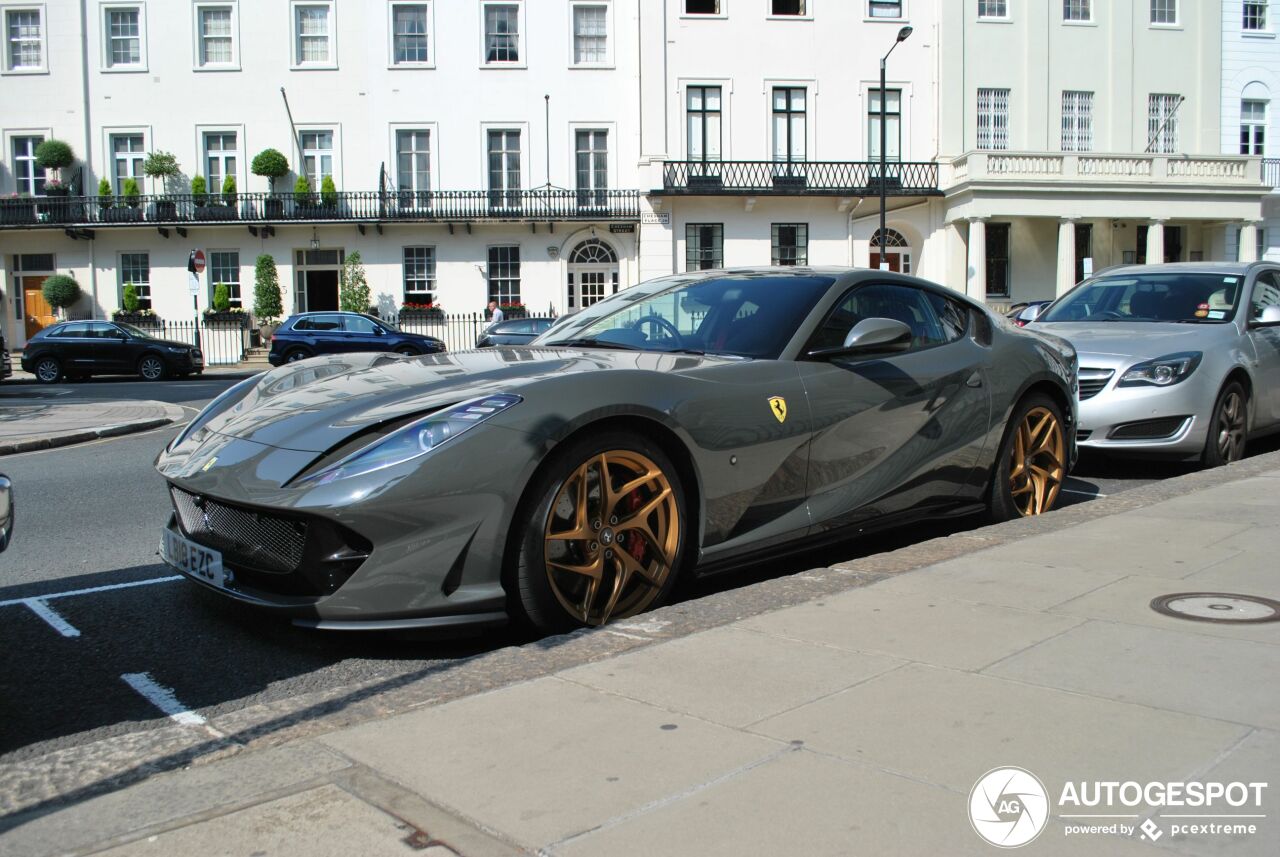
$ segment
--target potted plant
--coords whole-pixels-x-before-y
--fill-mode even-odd
[[[193,204],[198,208],[202,208],[206,204],[208,195],[206,179],[202,176],[197,174],[191,178],[190,186],[192,199]]]
[[[0,200],[0,224],[26,224],[36,222],[36,211],[34,202],[28,194],[13,193]]]
[[[367,312],[371,298],[371,292],[359,251],[354,251],[345,258],[340,274],[339,289],[339,308],[344,311],[355,312]]]
[[[315,198],[309,178],[305,175],[299,175],[295,181],[293,197],[294,201],[294,216],[298,218],[310,218],[315,216]]]
[[[442,306],[429,301],[424,303],[418,302],[406,302],[402,307],[399,314],[402,319],[411,320],[419,320],[440,321],[444,319],[444,312]]]
[[[112,319],[116,321],[148,326],[156,326],[158,319],[152,308],[141,308],[141,301],[136,286],[131,283],[126,283],[122,291],[121,309],[113,312]]]
[[[325,175],[322,180],[320,193],[322,206],[327,209],[331,210],[336,209],[338,202],[338,194],[334,180],[331,175]]]
[[[78,282],[69,276],[60,274],[56,274],[47,278],[42,285],[42,294],[46,302],[52,307],[59,311],[60,316],[65,318],[65,311],[79,301],[82,295],[82,290]]]
[[[53,175],[48,178],[56,182],[54,190],[50,190],[49,181],[46,181],[45,194],[50,196],[59,195],[66,196],[69,192],[69,188],[61,182],[61,171],[75,162],[74,152],[68,144],[60,140],[50,139],[41,143],[36,147],[35,156],[37,165],[44,169],[53,171]]]
[[[228,174],[225,178],[222,185],[222,190],[223,202],[234,210],[237,199],[236,176]]]
[[[264,344],[269,342],[283,314],[281,293],[276,265],[272,255],[262,254],[257,257],[255,268],[254,305],[253,313],[258,322],[261,340]]]
[[[121,188],[121,194],[114,199],[114,207],[101,212],[103,219],[108,222],[134,222],[142,220],[142,213],[140,209],[141,191],[135,179],[126,177]]]
[[[527,307],[522,303],[516,302],[514,303],[500,303],[499,307],[506,319],[517,318],[522,318],[527,316]]]
[[[180,168],[175,156],[171,153],[163,151],[156,151],[148,154],[143,164],[143,172],[158,185],[154,188],[159,194],[167,191],[170,181],[180,175]],[[164,197],[155,199],[153,215],[156,220],[171,221],[176,219],[176,205],[172,199]]]
[[[115,201],[112,187],[110,181],[104,177],[100,179],[98,186],[98,202],[100,209],[104,212],[112,207]]]
[[[270,196],[266,199],[264,216],[269,219],[279,219],[283,217],[283,201],[275,196],[275,179],[286,175],[289,171],[289,163],[283,154],[274,148],[268,148],[258,153],[251,162],[251,171],[256,175],[267,177],[269,181],[269,190]]]
[[[246,319],[243,310],[238,307],[230,307],[230,290],[228,285],[224,283],[215,284],[214,292],[210,308],[205,310],[204,319],[208,322],[223,325],[231,324],[237,326],[243,326]]]

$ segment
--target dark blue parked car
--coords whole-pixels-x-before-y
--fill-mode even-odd
[[[441,352],[446,349],[445,343],[433,337],[403,332],[380,320],[367,315],[349,312],[313,312],[290,316],[274,333],[268,358],[271,365],[276,366],[314,356],[348,352],[389,351],[407,355],[416,355]]]

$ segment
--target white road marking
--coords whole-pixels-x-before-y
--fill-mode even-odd
[[[41,599],[33,598],[20,601],[62,635],[66,637],[80,637],[80,631],[69,623]]]
[[[183,575],[173,575],[166,577],[114,584],[69,591],[45,594],[37,596],[0,601],[0,607],[22,604],[37,600],[42,602],[54,599],[134,587],[175,581],[183,579]]]
[[[1097,493],[1072,489],[1066,488],[1059,488],[1060,492],[1074,494],[1096,498],[1104,498],[1108,496],[1107,494]]]
[[[161,686],[147,673],[122,674],[122,679],[157,708],[174,721],[182,725],[193,726],[204,726],[206,722],[204,717],[184,707],[176,698],[172,689]]]

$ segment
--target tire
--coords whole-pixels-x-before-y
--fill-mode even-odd
[[[395,349],[395,353],[406,357],[419,356],[421,352],[414,348],[409,346],[402,346]]]
[[[62,377],[62,368],[60,363],[55,357],[45,356],[36,361],[33,372],[39,381],[46,384],[55,383]]]
[[[1224,385],[1216,400],[1209,424],[1209,432],[1201,458],[1202,465],[1207,468],[1217,467],[1243,458],[1248,436],[1248,419],[1249,397],[1242,384],[1237,381],[1232,381]]]
[[[1062,483],[1065,478],[1069,454],[1061,408],[1047,394],[1033,393],[1022,399],[1014,409],[1000,446],[988,495],[989,516],[996,522],[1046,513],[1052,510],[1059,496]]]
[[[543,632],[553,632],[625,618],[660,604],[670,593],[679,575],[689,529],[683,487],[674,465],[659,447],[634,434],[608,431],[569,443],[534,479],[521,506],[521,528],[515,544],[518,550],[511,589],[516,612],[532,627]],[[632,487],[612,498],[602,496],[600,475],[603,464],[613,488]]]
[[[159,381],[164,379],[168,373],[164,362],[162,358],[153,354],[147,354],[140,359],[138,365],[138,372],[145,381]]]
[[[285,358],[285,362],[288,363],[296,362],[311,357],[312,355],[304,349],[296,348],[286,353]]]

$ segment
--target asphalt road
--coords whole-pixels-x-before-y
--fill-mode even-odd
[[[167,722],[157,708],[121,677],[142,672],[173,692],[177,704],[212,718],[259,702],[272,702],[299,694],[417,673],[435,665],[521,641],[511,631],[458,640],[308,631],[249,612],[174,577],[156,556],[159,531],[171,508],[162,482],[152,469],[153,459],[179,430],[171,427],[144,434],[0,459],[0,468],[14,479],[20,502],[17,541],[0,559],[0,623],[6,655],[0,659],[0,760],[25,758],[108,736],[155,728]],[[966,528],[973,522],[951,521],[894,532],[715,577],[691,587],[687,598],[905,545]],[[235,381],[210,379],[160,383],[98,381],[74,385],[20,385],[24,395],[156,399],[196,408]],[[1086,461],[1066,486],[1063,502],[1074,503],[1187,471],[1185,466]],[[0,405],[16,388],[0,387]],[[1258,452],[1278,448],[1273,440]]]

